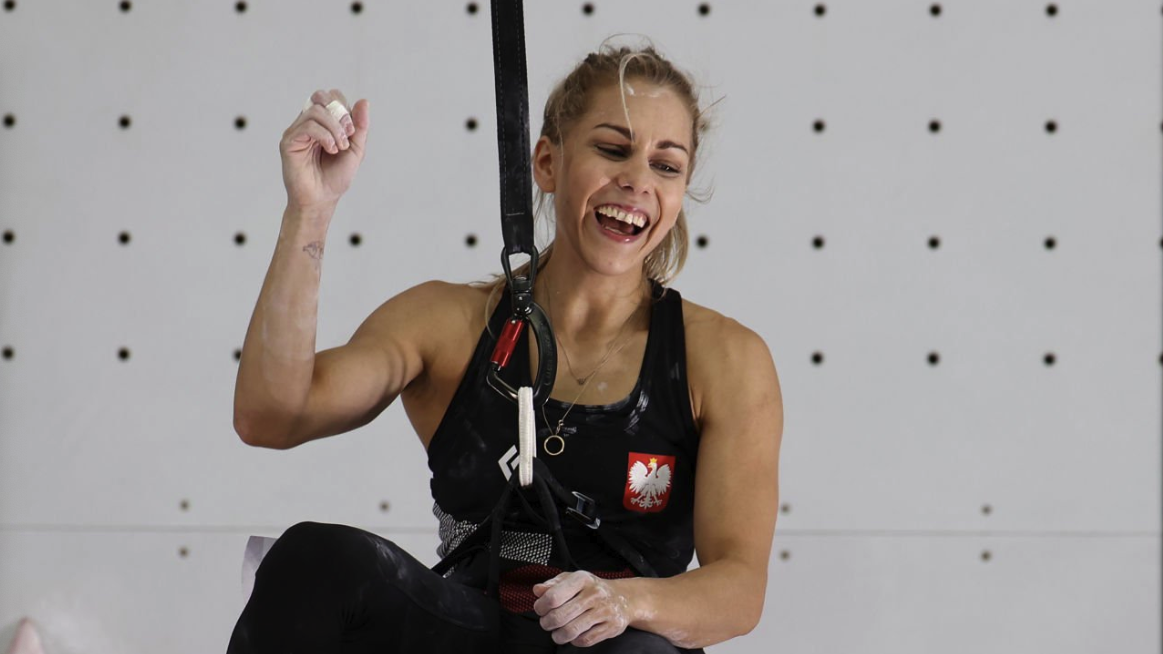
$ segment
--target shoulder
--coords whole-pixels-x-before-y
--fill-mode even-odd
[[[701,430],[707,416],[715,407],[747,387],[757,385],[778,391],[778,383],[774,363],[768,345],[758,333],[731,317],[683,298],[682,303],[686,345],[687,375],[695,421]]]
[[[403,310],[428,320],[446,320],[459,324],[478,318],[482,329],[485,312],[493,309],[500,297],[500,293],[491,293],[488,287],[470,283],[456,283],[440,280],[429,280],[406,289],[387,302],[399,304]]]
[[[374,338],[411,341],[426,364],[438,359],[452,345],[468,339],[474,342],[487,321],[489,312],[495,306],[497,298],[490,299],[490,289],[476,285],[435,280],[429,280],[415,285],[395,295],[378,307],[361,329]]]

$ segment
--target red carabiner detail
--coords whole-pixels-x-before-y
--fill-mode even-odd
[[[501,334],[499,337],[491,357],[491,362],[499,367],[503,369],[507,364],[525,327],[525,321],[517,319],[511,318],[505,325]]]

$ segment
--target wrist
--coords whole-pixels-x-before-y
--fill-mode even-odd
[[[328,224],[333,216],[337,206],[336,204],[328,203],[317,205],[301,205],[293,203],[288,203],[284,213],[284,218],[293,220],[299,222],[306,222],[316,224]]]
[[[651,585],[652,579],[637,577],[609,580],[615,584],[614,589],[622,598],[629,627],[645,630],[644,628],[654,615],[654,606]]]

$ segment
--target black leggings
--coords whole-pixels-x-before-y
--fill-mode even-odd
[[[348,525],[301,522],[286,530],[266,554],[256,572],[253,591],[233,631],[226,654],[369,654],[457,652],[493,654],[499,641],[505,654],[550,654],[588,652],[592,654],[672,654],[689,651],[676,648],[661,636],[633,629],[588,648],[554,645],[550,633],[541,628],[536,617],[499,610],[498,603],[480,590],[436,574],[391,541]]]

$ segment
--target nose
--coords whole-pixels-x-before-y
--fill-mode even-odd
[[[650,172],[649,162],[641,160],[637,157],[632,157],[625,160],[618,173],[616,180],[617,184],[620,188],[634,192],[643,192],[649,190],[652,180]]]

